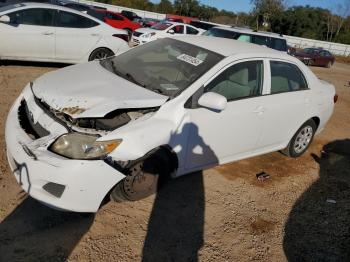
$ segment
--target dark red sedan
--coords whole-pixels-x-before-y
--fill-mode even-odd
[[[131,21],[120,13],[117,13],[106,10],[98,9],[93,9],[95,10],[90,10],[86,13],[106,23],[115,28],[127,30],[130,36],[131,35],[133,31],[141,27],[140,24]]]
[[[328,68],[329,68],[333,65],[335,61],[335,57],[328,51],[320,48],[306,48],[301,51],[295,52],[294,55],[296,57],[302,61],[307,65],[312,66],[310,65],[319,66],[324,66]]]

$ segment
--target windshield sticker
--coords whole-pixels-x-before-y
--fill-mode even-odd
[[[197,66],[201,64],[202,62],[203,64],[203,60],[201,60],[197,58],[193,57],[189,55],[183,54],[180,55],[176,58],[180,60],[181,60],[194,66]]]
[[[173,84],[160,84],[161,88],[162,88],[168,91],[177,91],[179,88]]]

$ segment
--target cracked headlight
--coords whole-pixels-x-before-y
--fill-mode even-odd
[[[100,159],[104,157],[118,147],[122,141],[121,139],[116,140],[104,141],[96,141],[97,137],[93,136],[76,133],[71,133],[60,136],[50,147],[50,150],[60,155],[73,159]]]

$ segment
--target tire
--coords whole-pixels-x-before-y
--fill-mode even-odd
[[[97,60],[101,60],[110,57],[114,55],[113,51],[107,48],[97,48],[91,53],[89,57],[89,61]]]
[[[135,163],[127,170],[127,176],[114,187],[110,194],[110,199],[117,202],[132,201],[136,201],[147,197],[157,192],[161,186],[169,176],[170,171],[169,168],[170,160],[165,153],[163,155],[161,150],[160,153],[156,153],[145,159]]]
[[[309,66],[313,66],[314,64],[314,60],[310,59],[310,61],[309,59],[307,65]]]
[[[326,65],[327,68],[330,68],[332,66],[332,62],[330,60]]]
[[[310,119],[301,126],[292,138],[287,147],[283,151],[282,149],[282,153],[290,157],[296,158],[299,157],[304,154],[312,142],[316,129],[316,125],[314,121]]]

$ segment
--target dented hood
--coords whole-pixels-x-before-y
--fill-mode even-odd
[[[117,109],[157,107],[165,103],[168,97],[146,89],[122,78],[107,70],[102,67],[98,61],[71,66],[55,71],[46,74],[36,80],[33,85],[33,91],[36,97],[43,101],[51,107],[69,115],[73,118],[90,117],[102,117],[112,111]]]

